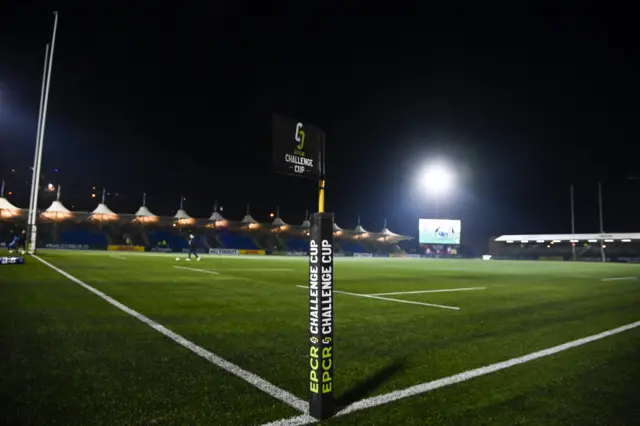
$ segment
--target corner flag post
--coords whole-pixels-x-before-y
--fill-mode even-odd
[[[318,212],[312,217],[311,239],[309,245],[309,277],[307,283],[309,287],[309,371],[308,375],[309,391],[309,414],[319,420],[327,419],[335,415],[334,390],[334,354],[333,349],[334,335],[333,284],[334,280],[333,261],[334,253],[333,236],[334,214],[325,212],[325,136],[321,129],[274,114],[273,119],[273,164],[278,173],[310,178],[318,181]]]

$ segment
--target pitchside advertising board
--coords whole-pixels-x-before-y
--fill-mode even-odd
[[[419,219],[419,244],[426,244],[456,245],[460,244],[461,232],[461,220],[437,219]]]
[[[0,257],[0,265],[9,265],[20,264],[24,264],[24,258],[22,257]]]
[[[314,126],[287,118],[277,114],[273,114],[273,162],[276,173],[285,174],[314,179],[320,179],[322,174],[322,157],[324,141],[324,135],[323,131]]]

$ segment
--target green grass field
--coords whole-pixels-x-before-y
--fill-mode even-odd
[[[339,406],[359,409],[323,423],[333,425],[551,425],[640,424],[640,326],[515,366],[372,407],[358,401],[498,363],[640,321],[640,278],[640,265],[588,263],[335,258],[335,289],[352,294],[335,294],[335,388]],[[23,265],[0,266],[0,388],[3,400],[0,415],[3,424],[112,425],[217,425],[306,424],[299,410],[189,350],[32,257]],[[176,262],[175,255],[42,251],[44,260],[206,350],[306,402],[308,385],[308,291],[300,287],[308,282],[307,258],[244,257],[206,257],[200,262]],[[386,300],[357,296],[390,293]],[[425,292],[425,290],[467,289],[459,291]]]

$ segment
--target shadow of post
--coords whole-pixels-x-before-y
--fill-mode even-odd
[[[368,377],[362,381],[347,389],[340,397],[336,399],[336,407],[338,411],[368,396],[393,377],[397,372],[403,368],[405,361],[403,360],[397,360]]]

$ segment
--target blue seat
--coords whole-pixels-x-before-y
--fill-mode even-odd
[[[230,233],[231,232],[224,232],[220,234],[220,239],[226,248],[234,249],[247,250],[254,250],[258,248],[250,237],[242,235]]]
[[[101,233],[87,230],[70,230],[61,232],[60,237],[62,244],[99,245],[107,245],[108,243],[107,239],[105,235]]]
[[[149,233],[149,240],[153,247],[160,241],[167,241],[170,248],[177,249],[188,248],[188,244],[185,238],[181,235],[177,235],[167,231],[155,231]]]
[[[286,246],[289,251],[308,252],[309,248],[309,241],[301,238],[289,238],[284,241]]]
[[[353,242],[348,242],[342,241],[340,245],[343,251],[351,252],[356,253],[365,253],[369,251],[365,249],[365,248],[358,244]]]

